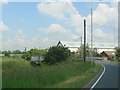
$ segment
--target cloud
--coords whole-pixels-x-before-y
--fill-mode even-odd
[[[40,12],[50,16],[58,19],[62,19],[62,20],[67,18],[67,20],[69,16],[73,14],[78,14],[79,16],[79,12],[78,11],[74,6],[71,0],[67,0],[67,2],[64,0],[61,2],[61,0],[56,0],[56,2],[51,2],[53,1],[47,2],[42,2],[37,5],[37,8],[39,11]]]
[[[87,17],[83,17],[74,6],[72,2],[67,3],[71,6],[70,7],[74,10],[74,12],[64,3],[60,3],[56,2],[52,3],[48,2],[41,2],[43,3],[39,3],[37,6],[38,11],[47,15],[57,20],[59,19],[59,21],[64,19],[68,20],[66,26],[68,23],[68,28],[70,25],[71,29],[70,27],[69,29],[58,23],[54,23],[49,25],[49,27],[42,28],[42,30],[40,33],[43,31],[45,35],[41,36],[37,36],[29,37],[26,35],[25,36],[24,30],[17,30],[16,34],[15,35],[10,37],[11,38],[7,38],[3,36],[3,48],[6,49],[22,48],[27,47],[27,48],[38,47],[44,48],[57,44],[55,43],[59,40],[65,41],[63,40],[70,41],[80,41],[80,37],[83,36],[83,19],[86,18],[87,20],[87,42],[90,42],[90,34],[91,36],[90,29],[90,22],[91,18],[89,14]],[[93,39],[94,43],[99,42],[113,42],[113,37],[112,33],[110,33],[104,32],[104,29],[98,28],[95,27],[96,24],[109,25],[111,25],[110,24],[114,26],[116,24],[117,26],[117,12],[118,12],[115,6],[116,5],[111,6],[107,4],[101,3],[99,4],[98,4],[97,8],[93,10],[93,15],[94,37]],[[8,31],[9,29],[6,24],[4,24],[1,20],[0,25],[0,29],[3,31]],[[23,21],[22,17],[19,21]],[[72,30],[69,30],[70,29]],[[63,39],[60,39],[61,38]]]
[[[38,9],[39,11],[44,13],[52,17],[62,19],[60,20],[64,20],[61,18],[63,18],[67,17],[68,23],[69,25],[74,27],[76,32],[79,32],[80,36],[83,36],[83,22],[84,18],[88,19],[87,20],[87,38],[89,42],[90,40],[90,38],[89,38],[91,34],[90,32],[91,16],[89,15],[86,17],[84,17],[79,13],[78,13],[79,11],[74,7],[73,3],[69,1],[69,2],[67,1],[69,5],[68,7],[65,3],[57,3],[59,2],[55,3],[56,2],[52,3],[53,2],[49,3],[39,3],[38,5]],[[100,5],[99,3],[97,7],[93,12],[93,24],[96,25],[96,24],[99,25],[104,25],[109,26],[110,24],[113,25],[114,28],[115,24],[117,24],[117,12],[116,8],[104,3],[100,3]],[[54,25],[54,24],[49,27],[49,31],[47,32],[52,32],[57,33],[57,29],[58,27],[58,32],[61,33],[65,32],[68,29],[63,29],[62,27],[60,32],[60,26],[56,25]],[[97,30],[101,35],[102,36],[98,35],[100,37],[98,38],[103,38],[104,35],[103,35],[101,30],[97,29]],[[66,12],[70,15],[68,16],[66,16],[65,12]],[[70,33],[70,36],[74,37],[75,40],[75,35],[71,35]],[[70,11],[70,7],[72,8]],[[74,12],[71,11],[74,10]],[[94,29],[96,29],[95,27]]]
[[[64,27],[59,24],[52,24],[48,27],[47,32],[48,33],[57,33],[58,34],[63,33],[67,33],[67,31]]]
[[[5,22],[1,21],[0,22],[0,30],[4,31],[8,31],[9,29],[7,25],[3,23]]]
[[[80,41],[80,36],[75,34],[72,34],[72,37],[73,41]]]
[[[94,41],[97,42],[106,42],[106,43],[110,42],[108,43],[113,42],[113,37],[112,33],[107,33],[102,31],[104,30],[98,29],[96,29],[94,33]]]
[[[80,36],[77,34],[76,34],[70,30],[65,28],[65,27],[59,24],[51,24],[49,27],[45,28],[40,28],[42,29],[39,28],[40,33],[43,29],[44,32],[46,32],[46,37],[49,37],[49,39],[57,40],[57,41],[61,40],[65,41],[63,40],[69,40],[76,41],[80,40]],[[82,33],[81,32],[81,34],[82,34]],[[45,36],[44,35],[44,37],[45,37]]]
[[[115,4],[109,5],[110,4],[100,3],[94,11],[93,9],[93,31],[94,35],[93,36],[94,40],[93,38],[94,43],[96,43],[100,41],[101,42],[108,42],[106,43],[110,42],[109,43],[113,42],[113,33],[110,33],[113,28],[114,28],[114,31],[115,29],[117,33],[118,27],[117,29],[118,25],[117,27],[118,23],[118,12],[116,7]],[[87,32],[89,33],[87,33],[91,38],[91,32],[90,34],[91,30],[91,15],[89,15],[85,18],[87,18]],[[90,40],[90,39],[87,35],[88,39],[89,42]],[[109,30],[111,31],[108,31]]]
[[[105,25],[103,24],[108,25],[113,24],[113,25],[117,24],[117,20],[118,16],[117,17],[118,12],[116,8],[114,7],[110,7],[110,5],[102,3],[100,3],[100,5],[99,3],[96,9],[96,10],[93,11],[93,24],[100,24]],[[89,14],[87,18],[89,22],[87,23],[90,24],[91,14],[90,16]]]
[[[40,3],[37,5],[37,9],[41,12],[52,17],[59,18],[57,19],[61,19],[65,18],[65,17],[64,13],[68,12],[68,10],[64,8],[66,8],[66,7],[64,3],[57,3],[53,2],[55,3],[48,2],[50,3],[43,2],[41,3]]]
[[[104,38],[108,35],[105,33],[100,29],[96,29],[94,33],[95,33],[95,37]]]
[[[8,0],[0,0],[0,4],[7,4],[8,2]]]
[[[75,27],[78,27],[83,28],[83,24],[84,18],[80,15],[71,14],[70,20],[70,24]]]
[[[17,49],[24,50],[25,46],[27,49],[28,50],[35,47],[38,48],[47,48],[53,45],[56,45],[57,44],[57,40],[51,39],[49,37],[45,37],[37,36],[29,37],[25,34],[24,30],[20,29],[15,32],[15,35],[11,36],[8,37],[10,38],[8,38],[3,35],[2,40],[2,50],[13,50]]]

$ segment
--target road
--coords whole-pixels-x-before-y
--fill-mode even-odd
[[[119,75],[118,74],[120,73],[118,73],[120,70],[120,66],[119,68],[120,64],[119,66],[117,63],[109,61],[99,60],[95,60],[95,62],[100,64],[104,65],[106,70],[102,77],[99,81],[95,86],[93,90],[96,88],[119,88],[119,90],[120,90],[118,83],[120,84],[119,82],[118,82],[120,78],[118,77]]]

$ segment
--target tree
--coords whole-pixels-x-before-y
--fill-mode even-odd
[[[19,54],[23,53],[19,50],[15,50],[11,52],[14,54]]]
[[[11,53],[11,51],[2,51],[2,54],[4,54],[4,56],[8,56],[9,57]]]
[[[39,54],[37,55],[41,54],[45,54],[47,51],[47,49],[42,49],[42,50],[35,48],[34,49],[30,49],[29,51],[23,53],[22,58],[26,60],[30,60],[31,56],[36,55],[34,54]]]
[[[89,57],[91,53],[90,48],[88,43],[86,46],[86,57]],[[83,57],[84,47],[84,45],[82,44],[78,51],[79,52],[81,57]],[[95,57],[100,57],[101,55],[97,52],[93,50],[92,52],[92,56]]]
[[[92,53],[93,57],[101,57],[101,55],[97,52],[93,51]]]
[[[64,61],[68,58],[70,54],[70,50],[68,48],[61,46],[52,46],[52,48],[51,46],[45,56],[44,61],[49,64],[55,64],[55,63]]]
[[[116,60],[117,58],[120,62],[120,47],[116,47],[115,49],[116,51],[115,56],[116,54]]]
[[[31,56],[29,52],[24,52],[22,56],[21,57],[26,60],[29,61]]]
[[[2,54],[2,51],[0,49],[0,54]]]
[[[78,51],[81,57],[83,57],[84,49],[84,45],[82,44]],[[88,43],[86,46],[86,56],[90,56],[90,50],[89,52],[90,49]]]

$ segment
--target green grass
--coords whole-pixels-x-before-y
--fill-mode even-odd
[[[0,57],[0,90],[2,87],[2,57]]]
[[[85,62],[87,63],[81,62],[68,62],[60,63],[56,65],[44,65],[41,67],[37,67],[37,68],[30,65],[29,62],[27,62],[23,60],[20,58],[13,58],[3,57],[2,67],[3,71],[2,84],[3,86],[1,87],[6,88],[81,88],[85,86],[101,69],[101,66],[97,64],[93,63],[91,66],[90,62]]]

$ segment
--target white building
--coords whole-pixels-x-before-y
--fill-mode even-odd
[[[100,43],[95,44],[97,45],[93,45],[93,49],[100,54],[101,53],[104,51],[115,51],[115,49],[113,48],[116,48],[111,46],[113,45],[106,43],[101,43],[103,44]],[[78,47],[79,49],[81,44],[80,42],[74,42],[62,41],[58,41],[61,42],[63,46],[68,47],[68,49],[72,52],[77,52],[78,51]]]
[[[107,46],[106,48],[104,47],[102,48],[94,48],[94,50],[100,54],[101,53],[104,51],[115,51],[115,49],[111,47],[108,48]]]
[[[77,52],[80,47],[80,43],[78,42],[66,42],[68,41],[64,42],[66,41],[62,42],[64,41],[59,41],[57,45],[58,47],[58,45],[61,46],[61,45],[67,47],[68,47],[68,49],[72,52]]]

